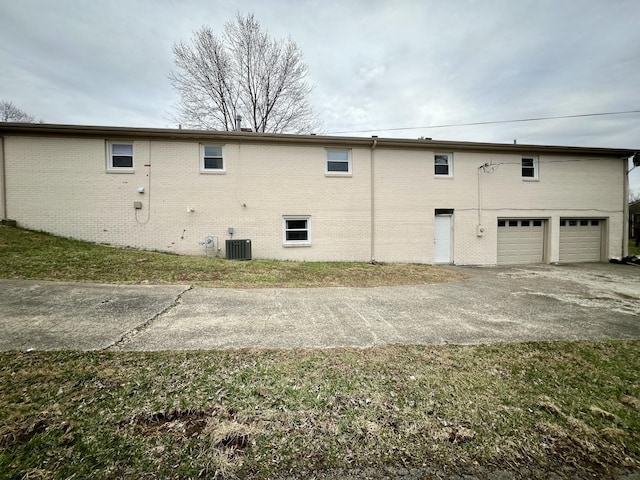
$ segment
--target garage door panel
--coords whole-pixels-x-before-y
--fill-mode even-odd
[[[502,265],[511,264],[518,264],[541,263],[543,260],[544,248],[544,224],[542,220],[526,220],[528,219],[510,220],[498,220],[498,255],[497,262]]]
[[[601,260],[602,228],[603,221],[598,219],[562,219],[560,225],[559,261],[565,263],[588,262],[596,262]]]

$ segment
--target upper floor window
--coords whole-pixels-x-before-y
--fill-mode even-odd
[[[326,152],[326,174],[335,175],[350,175],[352,172],[351,151],[349,150],[328,149]]]
[[[224,172],[223,150],[222,146],[206,145],[201,145],[201,149],[200,168],[201,172],[209,172],[211,173]]]
[[[434,156],[434,174],[437,176],[452,176],[452,161],[453,153],[436,153]]]
[[[106,141],[107,149],[107,170],[114,172],[133,172],[134,169],[133,142],[117,141]]]
[[[523,156],[521,161],[522,175],[522,179],[538,179],[538,156]]]

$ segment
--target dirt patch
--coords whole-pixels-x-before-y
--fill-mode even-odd
[[[637,411],[640,411],[640,400],[637,398],[630,396],[626,395],[621,398],[621,403],[627,406],[631,407]]]
[[[23,445],[27,443],[35,436],[46,431],[47,425],[45,421],[41,420],[25,424],[21,424],[10,426],[5,426],[0,432],[0,448],[9,448],[15,446]]]
[[[132,420],[139,434],[146,436],[151,436],[163,431],[181,437],[188,438],[199,435],[205,427],[208,415],[208,413],[195,410],[175,410],[166,412],[157,412],[145,417],[139,417]]]
[[[133,425],[136,434],[150,437],[163,433],[179,438],[186,439],[205,436],[210,437],[215,448],[244,450],[250,445],[251,434],[256,429],[247,423],[239,422],[234,411],[221,408],[207,411],[191,409],[183,410],[176,409],[156,412],[149,415],[136,415],[130,421],[122,423],[120,427]]]

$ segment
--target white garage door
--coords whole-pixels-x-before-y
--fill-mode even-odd
[[[560,226],[559,261],[568,263],[583,262],[596,262],[601,260],[601,248],[602,228],[603,220],[595,219],[561,219]]]
[[[498,219],[498,252],[497,263],[502,265],[509,264],[520,264],[541,263],[543,260],[544,248],[544,220],[528,219]]]

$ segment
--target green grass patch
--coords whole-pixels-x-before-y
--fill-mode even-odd
[[[268,260],[234,261],[218,258],[197,257],[110,247],[12,227],[0,226],[0,278],[7,278],[127,284],[187,284],[208,287],[260,288],[273,287],[366,287],[436,283],[462,279],[464,275],[449,269],[417,264],[390,264],[374,265],[366,263],[342,262],[293,262]]]
[[[635,239],[633,239],[629,241],[629,247],[628,251],[630,256],[640,256],[640,246],[636,247],[635,244]]]
[[[289,351],[254,350],[234,351],[129,353],[121,352],[12,352],[0,354],[0,478],[20,478],[308,478],[312,474],[367,470],[370,478],[403,468],[438,469],[452,473],[472,471],[478,464],[545,479],[545,472],[568,468],[572,478],[605,478],[618,468],[638,468],[640,464],[640,341],[612,341],[599,343],[568,342],[478,346],[396,346],[356,349]]]

